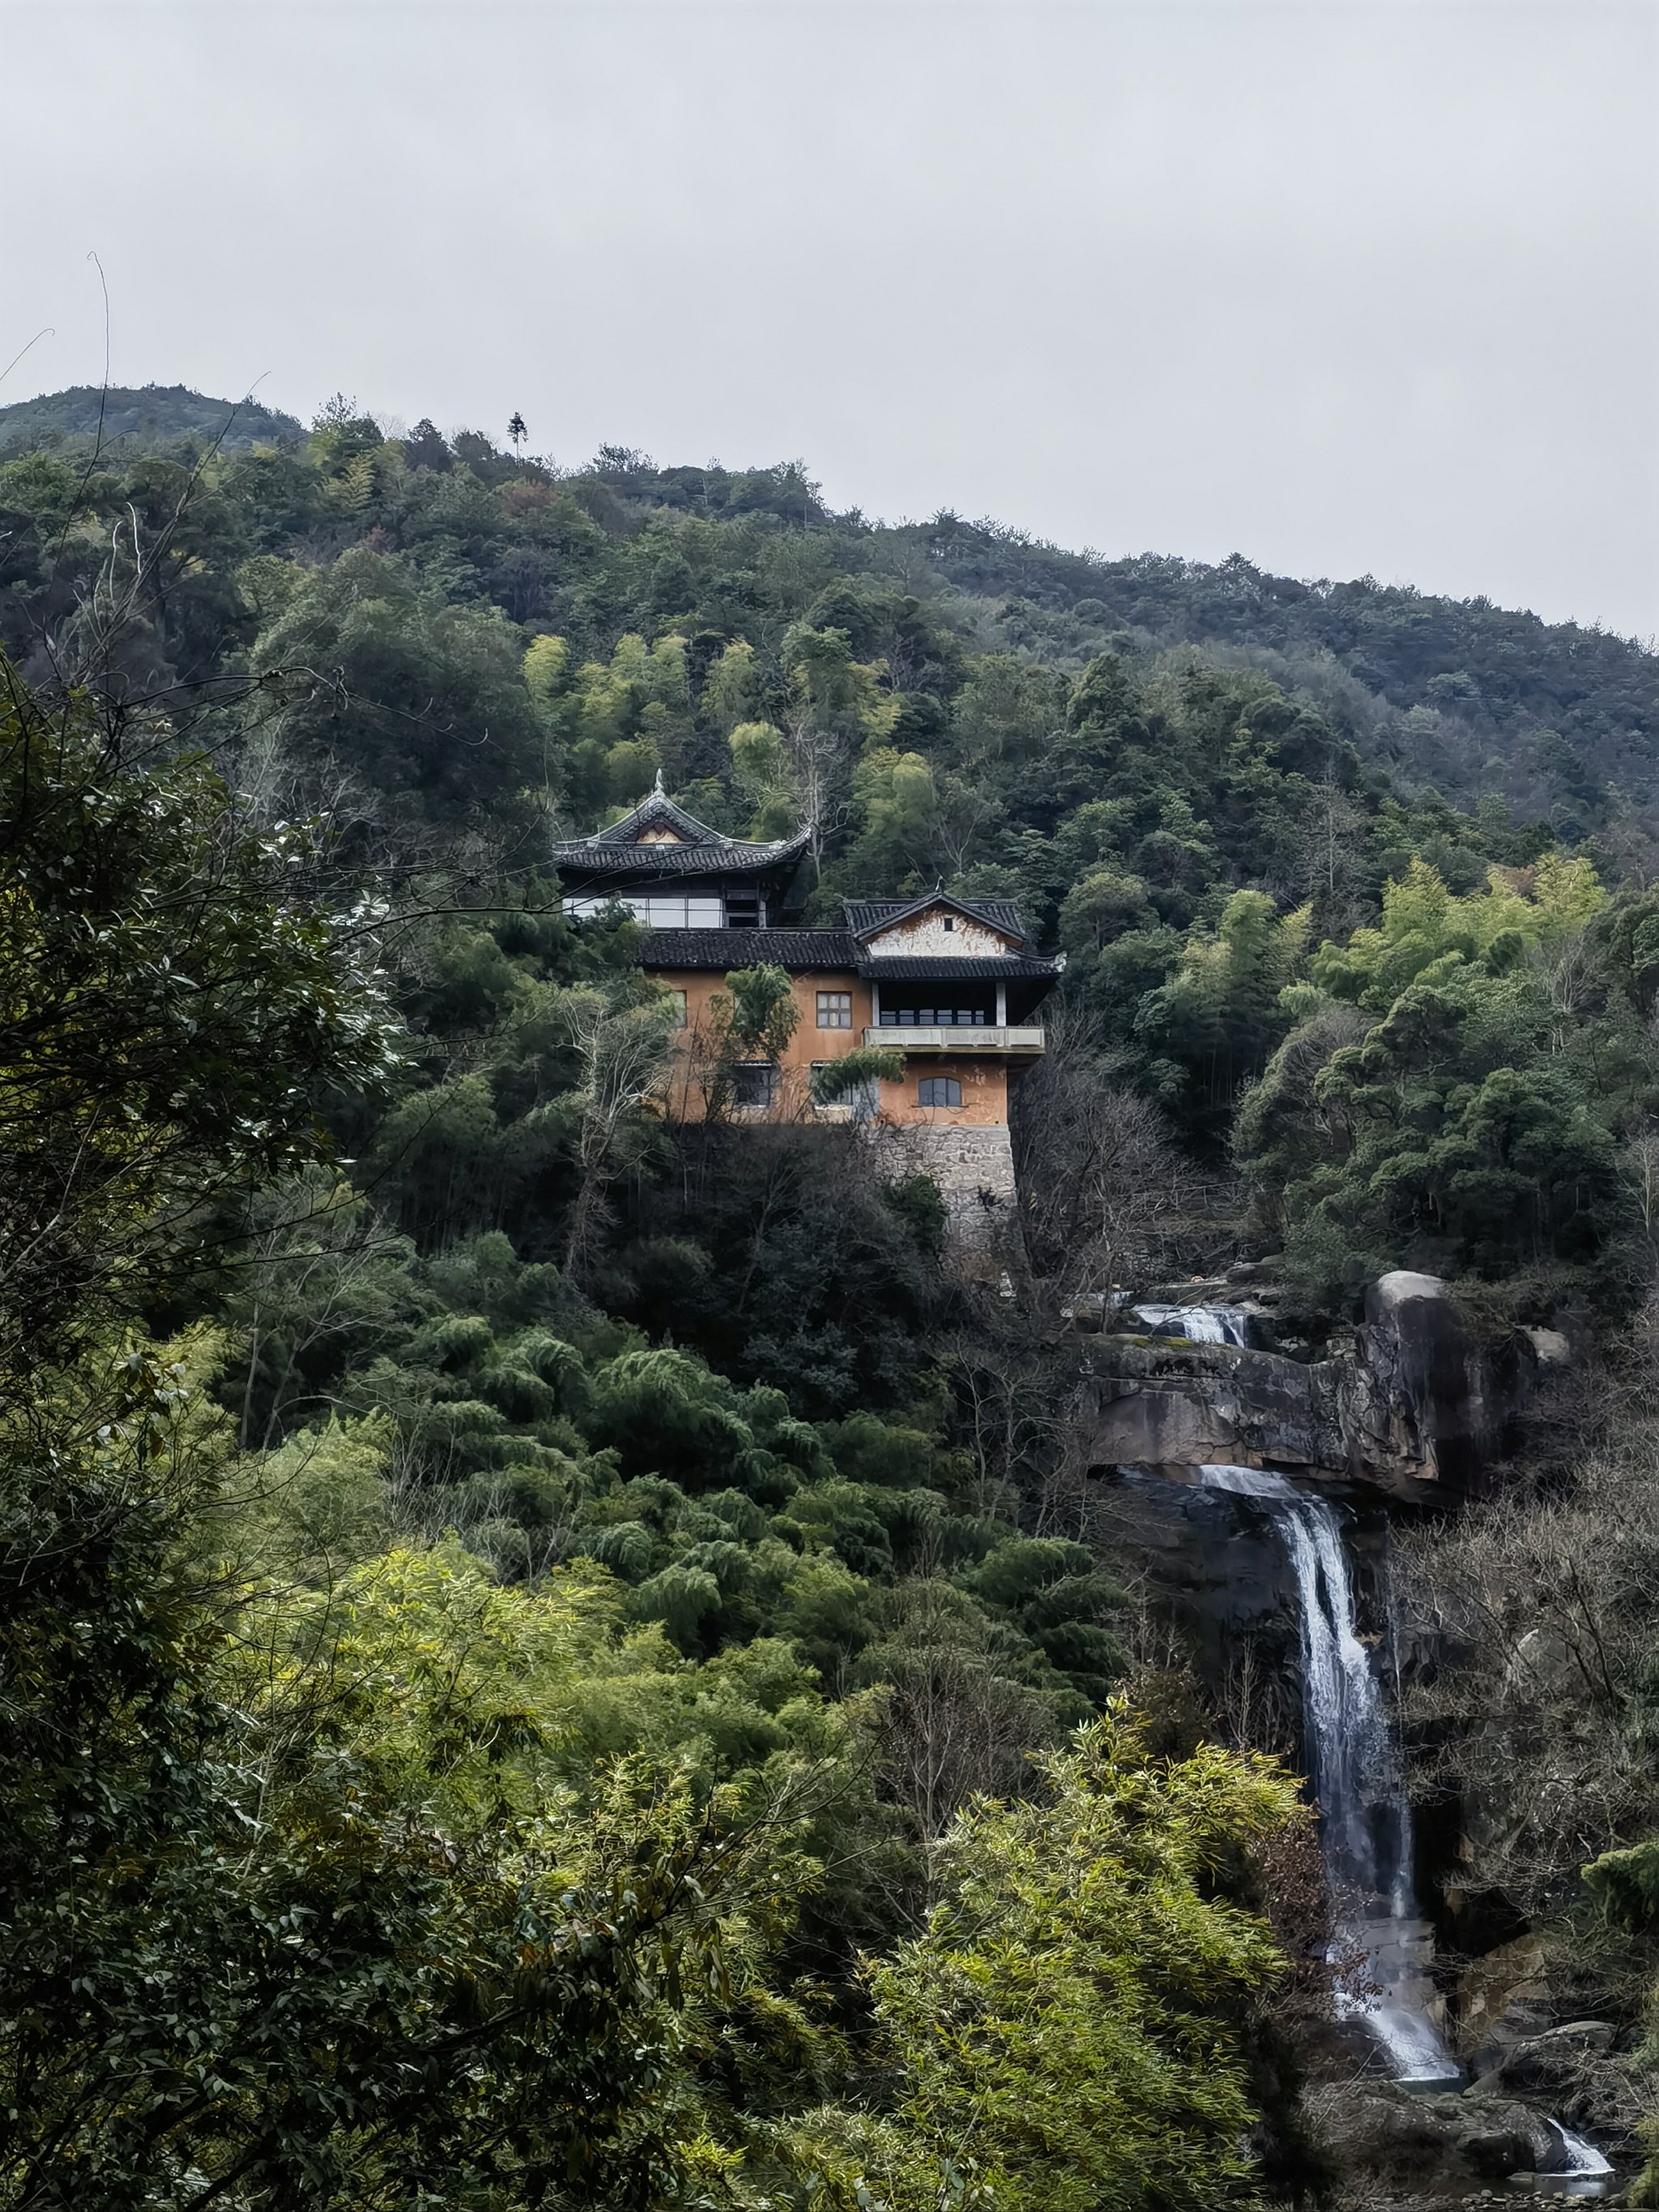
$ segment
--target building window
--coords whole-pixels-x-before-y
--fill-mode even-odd
[[[962,1091],[960,1083],[956,1078],[933,1077],[921,1079],[919,1083],[917,1102],[919,1106],[958,1108],[962,1105]]]
[[[988,1026],[989,1018],[985,1008],[903,1009],[884,1005],[880,1012],[878,1025],[888,1027],[915,1024],[948,1026]]]
[[[726,923],[723,902],[718,896],[693,896],[677,895],[570,896],[562,900],[564,912],[574,919],[587,919],[600,915],[614,903],[632,914],[635,919],[653,928],[720,928]]]
[[[638,918],[655,928],[718,928],[723,926],[725,916],[720,898],[653,895],[629,901]]]
[[[846,1109],[854,1121],[862,1121],[875,1118],[880,1111],[880,1085],[878,1078],[862,1079],[830,1103],[830,1110]],[[832,1061],[813,1061],[812,1072],[815,1080],[826,1069],[836,1064]]]
[[[850,1030],[852,1026],[851,996],[849,992],[819,990],[817,994],[817,1026],[821,1030]]]
[[[771,1061],[744,1061],[737,1063],[733,1070],[733,1104],[739,1109],[766,1110],[772,1106],[775,1098],[779,1070]]]

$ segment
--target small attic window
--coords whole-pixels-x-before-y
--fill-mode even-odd
[[[945,915],[943,919],[943,927],[946,932],[954,932],[956,926],[956,918],[951,915]]]

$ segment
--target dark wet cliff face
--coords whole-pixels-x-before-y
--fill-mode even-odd
[[[1299,1700],[1297,1583],[1282,1541],[1260,1502],[1201,1487],[1182,1468],[1164,1470],[1129,1466],[1100,1470],[1099,1522],[1114,1555],[1132,1559],[1189,1638],[1196,1668],[1206,1684],[1218,1690],[1238,1664],[1241,1648],[1248,1641],[1253,1647],[1252,1665],[1263,1682],[1277,1681],[1285,1709],[1293,1715]],[[1346,1526],[1362,1626],[1367,1635],[1381,1636],[1387,1627],[1386,1578],[1387,1522],[1381,1500],[1348,1492],[1354,1511]]]
[[[1282,1547],[1262,1512],[1248,1502],[1133,1467],[1107,1471],[1102,1518],[1109,1530],[1111,1546],[1133,1559],[1190,1638],[1200,1671],[1210,1682],[1219,1682],[1245,1639],[1255,1640],[1261,1666],[1294,1679],[1297,1644],[1294,1583]]]

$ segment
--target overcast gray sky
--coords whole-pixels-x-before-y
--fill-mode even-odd
[[[388,412],[501,433],[516,407],[537,450],[574,462],[610,441],[672,461],[806,459],[833,502],[893,520],[951,507],[1079,547],[1250,558],[1297,575],[1374,574],[1650,635],[1659,629],[1659,7],[1651,0],[879,0],[409,5],[407,2],[0,0],[9,177],[0,357],[52,326],[0,387],[0,402],[100,377],[105,339],[94,248],[109,279],[115,382],[177,381],[309,413],[336,388]]]

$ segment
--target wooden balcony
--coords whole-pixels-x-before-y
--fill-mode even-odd
[[[1040,1055],[1045,1048],[1045,1030],[1041,1025],[1005,1026],[884,1024],[863,1030],[865,1047],[901,1050],[906,1054],[992,1054],[1015,1057]]]

